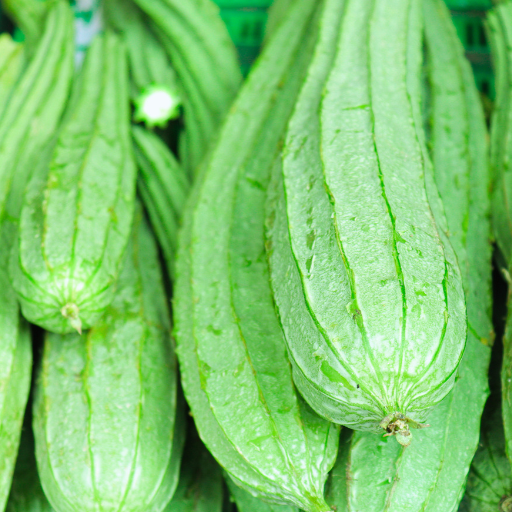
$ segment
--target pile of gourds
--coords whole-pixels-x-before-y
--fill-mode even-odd
[[[102,0],[103,31],[94,38],[83,63],[75,61],[74,17],[66,0],[3,0],[2,6],[26,37],[22,43],[3,33],[0,40],[0,510],[12,512],[364,512],[512,512],[512,368],[512,326],[505,331],[501,392],[489,398],[488,373],[494,339],[492,292],[492,241],[496,240],[495,263],[509,281],[512,237],[512,1],[505,1],[490,11],[486,22],[496,70],[496,94],[489,132],[472,71],[443,0],[275,0],[261,55],[244,82],[225,26],[211,0]]]

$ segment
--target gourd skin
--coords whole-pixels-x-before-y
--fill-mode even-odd
[[[418,129],[408,91],[408,16],[416,1],[363,0],[347,2],[339,38],[336,58],[317,102],[320,108],[319,123],[301,123],[304,113],[299,112],[291,119],[283,156],[283,189],[274,197],[275,212],[270,214],[268,237],[272,248],[269,255],[274,293],[294,370],[294,379],[303,396],[318,413],[330,420],[360,430],[395,433],[403,444],[410,442],[410,427],[421,427],[431,409],[451,390],[466,341],[466,314],[461,278],[454,252],[439,226],[446,222],[441,215],[432,213],[424,147],[416,134]]]
[[[308,65],[326,21],[339,15],[339,2],[329,2],[329,9],[315,0],[297,3],[261,56],[227,117],[217,143],[203,169],[204,173],[194,186],[184,217],[178,247],[174,308],[178,349],[183,386],[199,433],[205,444],[235,483],[257,497],[280,504],[292,504],[310,512],[330,510],[323,499],[323,486],[329,469],[334,462],[339,428],[319,417],[304,403],[294,387],[283,337],[273,304],[266,258],[264,232],[266,191],[272,165]]]
[[[121,261],[129,236],[134,206],[136,171],[131,148],[129,117],[128,80],[125,52],[117,36],[107,32],[104,36],[99,36],[90,48],[56,141],[50,164],[34,174],[26,190],[20,224],[19,240],[13,247],[10,265],[11,278],[25,317],[45,329],[62,334],[91,327],[97,322],[112,299]]]
[[[147,225],[136,220],[133,237],[126,252],[115,298],[99,324],[80,337],[77,333],[62,335],[47,333],[42,362],[37,382],[33,412],[37,462],[42,486],[52,506],[59,512],[141,512],[161,512],[171,499],[177,484],[184,438],[184,417],[183,404],[178,391],[177,365],[170,333],[170,321],[155,242]]]

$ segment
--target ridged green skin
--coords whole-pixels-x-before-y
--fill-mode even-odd
[[[253,496],[247,491],[238,486],[226,475],[226,482],[233,499],[236,504],[238,512],[298,512],[297,507],[286,505],[278,505],[265,502]]]
[[[492,345],[491,291],[490,196],[490,174],[488,164],[485,119],[470,66],[464,56],[464,51],[443,0],[423,0],[428,62],[428,78],[431,86],[430,141],[434,167],[434,177],[444,204],[451,241],[458,257],[467,299],[469,331],[466,348],[453,390],[435,410],[435,421],[431,427],[417,434],[411,446],[406,449],[368,433],[357,432],[350,438],[342,440],[336,468],[330,475],[330,504],[338,505],[338,512],[369,510],[411,512],[449,512],[456,510],[463,493],[467,473],[478,444],[481,414],[488,394],[487,373]]]
[[[453,386],[456,370],[465,347],[466,317],[461,277],[453,250],[437,226],[445,222],[441,215],[435,220],[428,201],[424,152],[408,90],[409,12],[418,5],[416,0],[351,0],[346,5],[336,57],[326,80],[309,93],[306,84],[302,92],[304,100],[290,121],[283,159],[283,171],[286,202],[286,216],[268,232],[273,248],[270,258],[273,289],[294,370],[294,379],[301,393],[316,411],[328,419],[355,429],[383,433],[380,423],[387,415],[399,413],[416,422],[424,422],[431,408],[443,399]]]
[[[295,0],[274,0],[268,9],[268,17],[267,22],[265,28],[265,32],[263,44],[265,44],[269,40],[286,17],[288,11],[291,7]]]
[[[200,436],[213,455],[234,480],[253,494],[275,502],[293,503],[310,512],[329,510],[322,497],[325,478],[334,461],[339,429],[320,418],[302,401],[294,388],[283,337],[273,306],[264,246],[265,195],[271,166],[316,40],[317,16],[315,12],[320,2],[309,0],[297,4],[265,50],[248,78],[223,127],[218,142],[205,166],[203,178],[193,190],[184,217],[177,259],[174,307],[178,348],[183,386]]]
[[[504,266],[510,268],[512,256],[512,233],[511,212],[508,199],[512,191],[512,175],[510,171],[508,162],[511,149],[510,138],[510,133],[512,121],[512,109],[510,105],[512,97],[512,56],[508,46],[512,38],[512,2],[508,1],[500,4],[488,13],[487,25],[494,63],[496,78],[496,98],[491,127],[491,165],[493,172],[493,226],[495,237],[503,259]]]
[[[14,173],[24,169],[28,162],[44,148],[52,137],[62,113],[62,107],[67,98],[70,76],[73,71],[74,40],[73,15],[70,8],[65,1],[60,1],[50,12],[46,20],[44,32],[30,63],[18,81],[0,118],[0,218],[4,215],[5,206]],[[55,77],[62,76],[62,80]]]
[[[5,32],[0,35],[0,118],[7,104],[8,100],[25,64],[24,45],[13,41],[12,37]]]
[[[51,506],[43,492],[37,471],[33,433],[29,422],[27,420],[32,416],[26,413],[15,469],[13,480],[5,512],[55,512]]]
[[[72,14],[66,3],[59,3],[48,16],[44,34],[35,53],[17,82],[2,115],[2,121],[10,118],[14,132],[4,131],[1,145],[4,157],[13,160],[1,162],[11,166],[13,177],[3,204],[0,226],[0,317],[1,334],[0,339],[0,437],[0,511],[4,509],[7,500],[17,454],[25,408],[29,393],[32,369],[32,349],[29,325],[20,315],[18,302],[7,273],[9,250],[15,237],[26,180],[36,161],[44,161],[46,155],[40,151],[52,136],[39,128],[42,126],[52,131],[60,119],[70,86],[73,69],[73,59]],[[1,78],[10,78],[16,73],[4,66]],[[27,119],[13,119],[12,114],[17,109]],[[15,58],[11,62],[18,72],[20,64]],[[16,146],[8,147],[9,142]],[[8,167],[2,166],[2,172]]]
[[[171,59],[172,64],[177,74],[183,92],[185,128],[180,137],[180,159],[188,172],[196,174],[200,162],[207,150],[211,140],[217,136],[218,130],[241,84],[242,78],[234,45],[219,14],[219,8],[210,0],[190,0],[186,2],[179,0],[135,0],[140,8],[146,13],[153,23],[153,27]]]
[[[77,83],[58,136],[50,165],[39,170],[30,181],[26,191],[20,224],[19,241],[13,248],[10,266],[11,278],[21,304],[24,316],[30,321],[48,330],[62,334],[91,327],[97,322],[112,299],[124,250],[128,241],[134,206],[136,173],[131,144],[128,105],[128,80],[124,50],[116,35],[108,33],[96,39],[90,49]]]
[[[474,458],[468,478],[466,493],[460,507],[460,512],[510,512],[510,508],[500,508],[500,503],[503,498],[512,496],[512,467],[505,453],[505,441],[500,406],[491,415],[483,421],[479,448]]]
[[[34,49],[44,30],[44,20],[49,10],[56,2],[55,0],[1,0],[1,6],[3,10],[12,20],[16,26],[20,28],[24,36],[26,46],[30,52]]]
[[[512,2],[508,1],[497,6],[488,13],[487,26],[493,57],[496,76],[496,100],[491,123],[491,165],[493,173],[493,226],[495,238],[500,252],[500,267],[509,282],[512,262],[512,210],[509,197],[512,192],[512,170],[510,166],[512,115],[512,51],[510,47],[512,39]],[[512,461],[512,310],[509,299],[507,324],[503,341],[504,349],[501,375],[502,389],[502,406],[507,457]]]
[[[190,186],[186,173],[169,149],[155,133],[138,126],[132,126],[135,158],[139,168],[138,189],[143,200],[164,255],[170,276],[174,278],[174,262],[177,249],[178,230],[182,213],[184,209]]]
[[[164,512],[222,512],[224,493],[222,473],[220,468],[201,442],[194,428],[189,428],[187,435],[187,441],[182,462],[178,486],[170,503],[165,507]]]
[[[0,272],[0,327],[1,331],[0,344],[0,359],[2,363],[0,367],[0,510],[4,510],[8,496],[17,455],[24,413],[29,393],[32,368],[32,350],[29,324],[19,315],[19,307],[4,266]]]
[[[154,84],[164,85],[172,89],[179,87],[176,74],[170,63],[169,58],[156,36],[151,30],[147,18],[137,5],[129,0],[105,0],[104,5],[104,13],[106,22],[108,26],[120,33],[127,49],[130,73],[132,80],[132,98],[137,98],[143,89]]]
[[[184,435],[183,405],[178,394],[177,365],[170,333],[170,322],[155,243],[146,224],[137,220],[132,241],[127,249],[115,299],[98,325],[82,337],[77,334],[60,335],[48,333],[46,337],[43,358],[36,388],[34,407],[34,431],[36,443],[36,455],[42,486],[52,505],[58,512],[141,512],[161,512],[169,502],[177,485]]]

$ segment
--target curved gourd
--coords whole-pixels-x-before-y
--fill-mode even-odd
[[[404,446],[411,442],[410,428],[421,428],[430,410],[450,392],[465,345],[466,318],[461,276],[453,251],[439,227],[445,222],[440,213],[433,214],[424,151],[408,89],[409,13],[417,1],[360,0],[348,2],[339,35],[336,58],[323,84],[302,107],[298,106],[289,124],[283,157],[283,189],[275,199],[275,218],[269,222],[270,258],[273,289],[294,370],[294,379],[302,394],[315,410],[329,420],[357,429],[394,435]]]
[[[184,116],[185,129],[180,136],[180,158],[189,172],[195,175],[202,158],[206,153],[211,141],[217,136],[217,132],[242,82],[242,77],[234,45],[219,14],[219,8],[210,0],[194,0],[186,2],[179,0],[136,0],[136,4],[147,14],[151,21],[151,25],[167,52],[177,74],[183,96]]]
[[[50,164],[39,169],[30,181],[25,194],[19,230],[19,242],[14,245],[10,265],[11,277],[25,317],[32,322],[53,332],[64,333],[89,328],[97,322],[112,299],[121,261],[128,239],[133,215],[136,173],[131,146],[128,104],[128,81],[124,49],[116,36],[108,32],[96,39],[90,49],[57,137]]]
[[[184,416],[178,391],[177,365],[170,333],[169,315],[155,243],[146,224],[137,218],[132,239],[126,252],[115,298],[100,322],[83,336],[73,333],[64,336],[51,333],[46,334],[43,357],[36,387],[33,416],[37,463],[43,489],[53,507],[60,512],[141,512],[161,512],[170,500],[177,485],[184,435]]]
[[[13,88],[20,76],[25,64],[24,45],[13,41],[12,37],[7,32],[0,34],[0,118],[12,92]]]
[[[131,82],[131,95],[136,107],[135,117],[137,121],[144,121],[149,127],[156,126],[165,126],[170,119],[178,116],[182,93],[180,91],[177,76],[170,63],[168,55],[149,25],[149,20],[136,4],[131,1],[107,0],[104,5],[106,23],[120,34],[127,49]]]
[[[341,16],[339,1],[328,2],[324,8],[315,0],[298,2],[265,50],[246,82],[232,109],[190,198],[184,217],[178,248],[174,305],[179,358],[184,391],[201,438],[216,459],[234,481],[255,496],[282,504],[293,504],[309,512],[329,511],[323,497],[323,486],[327,473],[334,461],[338,435],[337,427],[318,417],[300,398],[295,389],[283,337],[273,304],[265,255],[264,225],[266,188],[270,178],[270,170],[299,89],[317,41],[317,30],[323,37],[336,32],[336,22]]]
[[[503,428],[503,419],[501,415],[501,409],[498,405],[483,422],[480,442],[478,450],[473,460],[468,478],[465,495],[460,508],[461,512],[510,512],[512,508],[512,467],[505,453],[505,440]]]
[[[167,269],[172,278],[174,274],[174,261],[177,248],[178,230],[182,213],[184,209],[190,186],[186,173],[167,146],[160,139],[157,135],[139,126],[132,126],[135,158],[139,168],[138,189],[149,215],[152,224],[165,257]]]
[[[435,410],[436,422],[416,436],[411,446],[405,449],[366,432],[355,432],[353,436],[342,440],[336,468],[330,475],[328,502],[338,506],[339,512],[357,510],[367,507],[384,511],[434,512],[440,510],[456,510],[464,489],[468,470],[479,441],[481,416],[488,393],[487,373],[492,346],[491,300],[490,187],[490,175],[488,163],[485,118],[470,66],[451,20],[449,11],[441,0],[424,0],[423,5],[427,54],[428,106],[427,116],[434,176],[444,206],[451,241],[458,257],[467,301],[469,330],[465,352],[458,370],[458,377],[452,391]]]

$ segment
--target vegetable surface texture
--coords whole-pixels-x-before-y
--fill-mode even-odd
[[[411,428],[422,428],[429,411],[451,391],[465,344],[466,322],[464,292],[455,254],[441,228],[445,220],[442,213],[434,216],[429,203],[424,145],[417,135],[420,131],[407,78],[421,40],[421,24],[409,31],[410,13],[419,7],[418,0],[355,0],[347,1],[333,64],[322,77],[323,82],[310,91],[306,82],[289,125],[283,155],[283,191],[274,212],[270,213],[268,235],[271,248],[269,254],[274,294],[294,371],[294,381],[305,398],[318,413],[330,420],[356,429],[394,435],[403,446],[411,442]]]
[[[99,324],[83,336],[73,333],[64,336],[52,333],[47,334],[35,395],[33,420],[37,460],[42,486],[52,506],[59,512],[161,512],[169,502],[177,485],[184,438],[183,404],[178,393],[177,365],[170,333],[170,322],[155,243],[145,221],[136,220],[132,239],[125,255],[123,268],[114,300]]]
[[[329,511],[323,497],[323,488],[327,473],[334,461],[338,439],[338,428],[319,417],[299,397],[294,386],[282,332],[277,319],[271,293],[264,237],[266,188],[270,178],[270,171],[305,72],[320,39],[332,37],[336,32],[343,6],[336,0],[325,3],[309,0],[296,4],[267,46],[245,84],[224,124],[218,141],[204,167],[202,176],[194,188],[185,213],[178,252],[174,306],[178,352],[185,394],[202,440],[234,482],[254,495],[273,502],[295,505],[309,512]]]
[[[49,165],[40,168],[30,181],[25,194],[19,232],[19,241],[14,245],[10,265],[11,277],[25,317],[48,330],[62,334],[89,328],[97,322],[112,299],[122,258],[129,236],[133,213],[136,175],[131,146],[128,105],[128,81],[125,52],[117,37],[110,32],[98,37],[91,47],[69,103]]]

